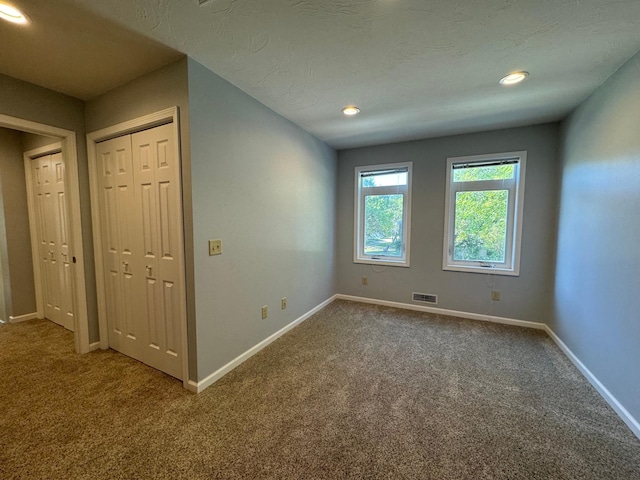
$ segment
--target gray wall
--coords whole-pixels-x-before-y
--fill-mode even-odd
[[[85,115],[86,129],[88,133],[168,108],[176,105],[185,110],[181,116],[181,121],[188,116],[187,65],[186,57],[178,61],[129,82],[104,94],[85,102]]]
[[[334,294],[335,201],[336,155],[331,148],[275,113],[193,60],[189,58],[189,81],[191,128],[196,320],[198,349],[198,379],[204,378]],[[208,257],[208,239],[222,239],[222,255]],[[269,305],[269,318],[261,320],[262,305]],[[288,297],[288,309],[280,310],[280,297]]]
[[[562,174],[560,201],[553,329],[586,366],[636,419],[640,420],[640,274],[640,134],[640,54],[633,58],[606,82],[569,117],[563,125]]]
[[[22,146],[25,151],[31,150],[42,147],[47,146],[60,141],[58,138],[41,135],[39,135],[23,132],[21,135]]]
[[[189,98],[187,74],[187,57],[141,77],[102,95],[86,102],[85,107],[86,130],[89,133],[168,108],[178,106],[179,110],[181,159],[182,163],[183,197],[185,232],[185,253],[187,280],[187,304],[190,378],[194,379],[196,375],[195,307],[193,280],[193,249],[192,230],[190,141],[189,136]]]
[[[26,186],[23,156],[23,146],[21,140],[21,133],[13,130],[5,129],[0,129],[0,185],[2,197],[4,237],[2,239],[2,255],[6,309],[6,316],[18,316],[35,312],[37,308],[36,304],[31,245]]]
[[[25,82],[0,74],[0,113],[78,132],[79,139],[78,144],[84,147],[79,149],[78,155],[85,154],[82,158],[86,164],[86,153],[84,137],[83,101]]]
[[[338,293],[412,304],[411,292],[437,294],[440,308],[547,323],[551,303],[552,287],[552,265],[555,231],[555,203],[558,137],[558,123],[537,126],[446,137],[339,151],[338,156]],[[442,270],[446,168],[446,157],[495,153],[527,149],[526,177],[520,277],[516,277],[448,271]],[[354,168],[358,166],[413,161],[410,267],[382,267],[353,263],[354,222]],[[491,303],[492,282],[501,293],[501,301]],[[368,286],[361,285],[361,276],[368,276]]]

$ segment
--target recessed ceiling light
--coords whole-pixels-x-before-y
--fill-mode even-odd
[[[27,20],[26,16],[18,9],[10,5],[4,3],[0,3],[0,18],[13,23],[20,24],[26,24]]]
[[[358,115],[356,114],[360,113],[360,109],[357,106],[351,105],[343,108],[342,111],[343,114],[349,116]]]
[[[502,78],[499,83],[503,85],[514,85],[523,81],[530,73],[523,71],[517,71],[519,72],[514,72]]]

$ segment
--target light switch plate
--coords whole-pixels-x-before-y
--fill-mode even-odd
[[[217,255],[221,254],[222,252],[221,240],[209,240],[209,254],[210,256]]]

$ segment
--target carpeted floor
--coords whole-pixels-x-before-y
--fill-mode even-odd
[[[72,334],[44,320],[0,327],[0,479],[13,479],[541,479],[640,480],[640,443],[543,332],[342,301],[335,302],[253,357],[198,396],[184,390],[180,382],[112,351],[74,355]]]

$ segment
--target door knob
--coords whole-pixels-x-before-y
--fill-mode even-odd
[[[152,275],[152,267],[148,265],[146,267],[147,275],[150,276]]]
[[[128,264],[129,266],[128,262],[123,261],[122,263],[123,265],[124,271],[127,272],[128,270]]]

